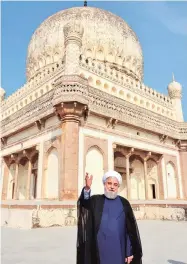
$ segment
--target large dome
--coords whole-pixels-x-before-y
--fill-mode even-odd
[[[136,35],[123,19],[107,11],[91,7],[76,7],[61,11],[51,16],[44,21],[34,33],[28,46],[27,67],[27,80],[33,77],[47,66],[61,60],[64,56],[64,36],[63,27],[69,22],[75,19],[81,22],[84,29],[82,41],[81,53],[87,57],[91,57],[102,61],[107,61],[125,67],[141,81],[143,77],[143,59],[141,47]]]

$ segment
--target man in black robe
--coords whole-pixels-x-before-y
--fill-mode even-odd
[[[90,196],[92,181],[93,177],[87,174],[85,179],[86,183],[79,198],[77,211],[78,213],[78,222],[77,245],[77,264],[121,264],[125,263],[138,264],[142,264],[142,248],[138,228],[134,214],[129,202],[124,198],[118,195],[117,195],[119,187],[122,181],[121,175],[115,171],[108,171],[103,177],[104,191],[104,195],[96,195]]]

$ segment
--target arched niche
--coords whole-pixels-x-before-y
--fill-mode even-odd
[[[86,158],[85,172],[87,172],[92,175],[93,175],[93,179],[91,192],[92,196],[94,194],[99,194],[103,193],[104,188],[103,186],[102,179],[104,172],[104,163],[103,154],[101,150],[97,146],[93,146],[87,151]]]
[[[7,194],[7,198],[8,200],[13,199],[14,191],[15,183],[14,179],[15,177],[16,167],[16,163],[12,163],[11,165],[10,163],[9,170],[8,181]]]
[[[131,185],[130,183],[131,189],[131,199],[136,200],[144,200],[145,198],[145,189],[144,170],[144,166],[143,161],[140,156],[134,155],[133,154],[130,158],[130,167],[132,168],[132,172],[130,174],[130,179]]]
[[[58,198],[59,190],[58,185],[59,187],[59,157],[57,149],[53,147],[52,147],[48,150],[47,155],[46,165],[45,172],[45,184],[44,188],[45,190],[44,194],[45,198],[50,199],[56,199]]]
[[[23,200],[26,199],[27,193],[27,189],[28,173],[29,162],[28,158],[24,157],[23,156],[19,162],[18,173],[18,198],[19,200]]]
[[[155,160],[151,159],[150,158],[147,162],[147,170],[148,186],[148,199],[158,199],[159,197],[159,190],[158,173],[158,166]]]
[[[176,199],[177,197],[177,192],[176,175],[175,166],[172,162],[168,162],[166,166],[166,170],[167,186],[167,197],[170,199]]]

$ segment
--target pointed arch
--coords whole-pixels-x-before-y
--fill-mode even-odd
[[[176,199],[177,197],[177,188],[176,173],[176,169],[174,163],[171,161],[169,161],[166,165],[166,170],[167,186],[167,197],[170,199]]]
[[[16,163],[14,162],[10,164],[9,169],[8,183],[7,198],[8,200],[13,199],[14,189],[15,182],[14,181],[16,169]]]
[[[47,159],[45,171],[45,187],[44,185],[45,190],[44,194],[45,198],[50,199],[57,199],[58,197],[59,190],[58,186],[59,180],[59,157],[57,148],[51,146],[47,152]]]
[[[145,198],[145,188],[144,171],[144,166],[142,158],[138,155],[132,155],[130,158],[130,166],[132,169],[132,171],[130,175],[131,187],[131,198],[135,200],[144,200]]]
[[[103,188],[102,177],[104,173],[104,162],[103,153],[101,149],[98,146],[94,145],[88,149],[86,156],[86,161],[85,172],[87,172],[92,175],[93,175],[92,191],[92,195],[94,194],[103,193]]]

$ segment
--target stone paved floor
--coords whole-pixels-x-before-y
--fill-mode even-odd
[[[1,243],[2,251],[1,258],[2,264],[75,264],[75,255],[76,227],[70,227],[64,228],[56,227],[54,228],[43,229],[23,230],[6,228],[2,228],[1,233]],[[164,264],[168,263],[173,264],[187,264],[187,222],[152,221],[138,221],[140,230],[144,252],[143,264]]]

